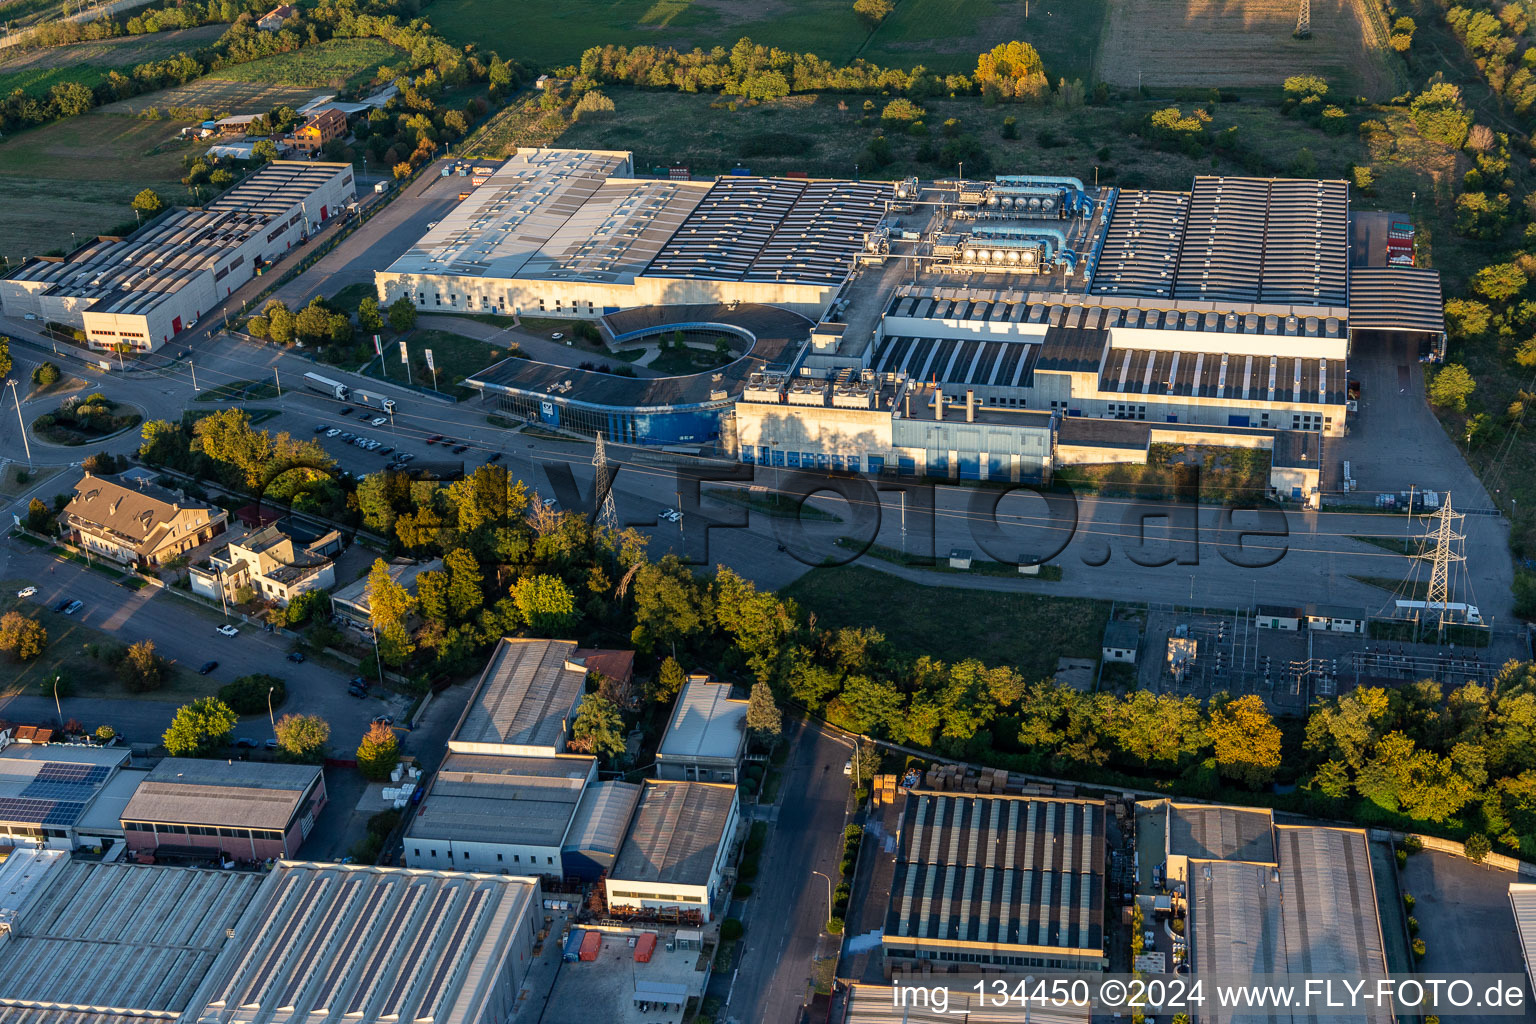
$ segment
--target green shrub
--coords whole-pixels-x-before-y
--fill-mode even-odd
[[[1410,855],[1417,854],[1423,850],[1423,841],[1419,836],[1410,834],[1404,837],[1404,839],[1398,844],[1400,848]]]
[[[1423,938],[1414,938],[1412,945],[1413,952],[1416,958],[1422,959],[1426,954],[1426,946]]]
[[[826,931],[830,934],[836,935],[842,933],[844,929],[844,922],[842,918],[833,917],[827,922]]]
[[[1416,917],[1410,915],[1407,919],[1407,927],[1410,935],[1413,936],[1418,934],[1420,930],[1420,925]]]
[[[744,925],[738,918],[727,918],[721,924],[721,937],[723,941],[735,941],[740,939],[744,933]]]
[[[269,688],[271,689],[271,708],[276,710],[286,698],[286,688],[283,680],[265,673],[257,673],[241,677],[219,689],[219,698],[241,715],[255,714],[267,711]]]
[[[1402,897],[1405,907],[1405,909],[1411,912],[1414,908],[1416,904],[1416,899],[1412,894],[1406,893]]]
[[[1399,870],[1405,869],[1408,855],[1406,851],[1400,848],[1396,850],[1395,854]]]
[[[754,856],[743,861],[738,870],[738,878],[743,881],[750,881],[756,878],[759,871],[759,862]]]
[[[733,888],[733,897],[737,899],[744,899],[748,897],[752,894],[753,888],[751,885],[745,882],[737,882]]]
[[[851,875],[855,865],[853,857],[844,857],[840,864],[840,874],[845,877]]]

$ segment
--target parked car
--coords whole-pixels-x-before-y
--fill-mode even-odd
[[[217,628],[217,632],[222,635],[228,637],[233,637],[239,634],[239,630],[231,624],[224,624]]]
[[[277,750],[279,745],[277,740],[275,738],[271,738],[264,741],[263,745],[266,750]]]
[[[201,665],[198,670],[199,674],[205,676],[209,674],[217,668],[219,663],[214,660],[210,660]]]
[[[452,449],[453,454],[461,454],[467,451],[468,446],[464,444],[459,444]]]
[[[345,406],[337,412],[339,416],[348,416],[352,414],[353,410],[350,406]]]
[[[83,603],[79,600],[72,600],[64,609],[64,615],[74,615],[83,607]]]
[[[65,597],[58,601],[52,607],[53,612],[63,612],[69,605],[72,599]]]
[[[670,520],[675,510],[669,507],[662,509],[658,514],[658,518]]]
[[[337,438],[342,432],[337,428],[330,428],[325,431],[325,436],[328,438]]]
[[[381,426],[388,422],[387,417],[382,416],[371,419],[371,425],[376,427]]]
[[[443,435],[439,434],[430,435],[426,440],[426,444],[431,445],[443,440]]]
[[[350,444],[356,436],[350,432],[342,432],[339,436],[339,440]]]
[[[391,446],[386,446],[377,452],[382,456],[386,456],[391,454],[396,450]]]
[[[241,737],[236,739],[234,746],[240,749],[257,749],[260,745],[258,741],[249,737]]]
[[[392,726],[394,723],[394,719],[390,716],[381,714],[372,719],[372,724],[382,724],[388,726]]]
[[[412,453],[401,453],[396,456],[397,461],[403,464],[413,460],[416,456]]]
[[[34,586],[29,586],[22,589],[17,592],[17,598],[22,599],[29,598],[37,593],[37,588]]]
[[[843,773],[846,776],[852,776],[853,764],[851,759],[844,762]]]
[[[557,332],[559,331],[551,333],[551,340],[559,341],[564,339],[564,335],[563,332]]]
[[[330,429],[328,425],[323,423],[315,425],[313,432],[317,434],[323,433]]]
[[[503,452],[494,452],[487,460],[487,464],[490,464],[498,462],[503,458]]]
[[[287,657],[288,661],[296,663],[303,663],[305,660],[305,655],[301,652],[296,651],[288,653]]]

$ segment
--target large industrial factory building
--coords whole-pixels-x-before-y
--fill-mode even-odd
[[[1389,336],[1414,338],[1422,359],[1440,358],[1445,340],[1438,275],[1371,241],[1383,215],[1352,215],[1346,182],[1200,176],[1187,193],[1100,188],[1066,177],[1003,175],[994,180],[878,183],[727,176],[708,183],[634,178],[630,153],[522,149],[376,280],[382,302],[406,295],[421,309],[597,319],[616,348],[664,333],[731,335],[746,349],[743,357],[713,373],[641,381],[515,359],[467,380],[502,408],[549,425],[628,443],[711,445],[761,465],[1030,481],[1067,462],[1144,461],[1149,445],[1162,441],[1265,448],[1273,455],[1272,486],[1281,497],[1305,498],[1316,485],[1319,439],[1343,435],[1351,403],[1348,367],[1352,346]]]
[[[176,208],[130,238],[101,237],[63,258],[42,257],[30,261],[12,276],[0,280],[0,309],[6,316],[29,317],[82,330],[91,349],[112,350],[120,345],[139,353],[151,353],[194,324],[258,272],[256,267],[285,253],[356,199],[352,165],[278,160],[201,208]]]

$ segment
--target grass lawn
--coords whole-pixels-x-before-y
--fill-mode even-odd
[[[739,355],[730,353],[721,358],[714,350],[703,350],[692,348],[680,350],[674,348],[661,353],[649,364],[649,368],[668,375],[687,375],[711,370],[734,360]]]
[[[55,466],[46,466],[29,470],[26,465],[18,462],[13,462],[6,465],[0,476],[0,495],[14,498],[34,488],[40,483],[52,478],[62,472],[65,467]],[[25,474],[26,480],[20,479]]]
[[[380,67],[396,62],[403,54],[401,50],[381,40],[372,38],[330,39],[320,44],[213,71],[208,77],[211,81],[260,83],[271,86],[302,87],[354,88],[367,84],[377,77]]]
[[[277,388],[273,381],[239,380],[229,382],[201,392],[196,396],[195,401],[202,402],[253,401],[277,397]]]
[[[458,386],[465,377],[509,357],[511,353],[505,348],[440,330],[430,329],[417,329],[397,339],[406,341],[411,360],[411,378],[417,385],[430,384],[431,379],[426,365],[425,350],[432,349],[437,375],[437,387],[444,392],[464,397],[472,392]],[[392,342],[384,349],[388,372],[381,374],[377,356],[362,371],[365,375],[400,380],[404,369],[398,361],[398,346]]]
[[[197,28],[85,42],[61,46],[6,50],[0,62],[0,76],[24,70],[92,66],[103,68],[122,68],[149,61],[163,59],[183,52],[192,53],[219,38],[230,27],[225,24],[213,24]],[[8,12],[14,8],[14,4],[6,8]]]
[[[1059,657],[1098,658],[1110,604],[1103,601],[921,586],[873,569],[856,566],[813,569],[780,593],[795,600],[803,610],[815,612],[822,627],[869,626],[879,629],[894,646],[911,655],[929,654],[951,662],[973,656],[990,665],[1006,664],[1015,667],[1029,680],[1052,677]]]
[[[41,622],[47,631],[47,643],[41,655],[30,661],[19,664],[0,654],[0,696],[32,695],[51,696],[55,675],[71,683],[67,695],[78,697],[97,696],[110,699],[132,699],[180,702],[215,693],[218,683],[177,665],[171,665],[165,686],[155,691],[140,693],[128,691],[105,660],[90,657],[88,644],[104,650],[125,645],[121,638],[86,625],[77,618],[53,614],[35,603],[14,598],[17,581],[7,581],[0,602],[0,614],[16,609]],[[90,729],[100,722],[83,722]]]
[[[327,300],[333,307],[355,315],[362,300],[367,297],[377,297],[377,289],[375,285],[369,282],[360,282],[345,287]]]
[[[1107,6],[1106,0],[1030,0],[1028,21],[1024,17],[1024,4],[1016,0],[898,0],[894,11],[875,30],[856,56],[885,67],[912,67],[918,65],[945,73],[974,71],[978,54],[1010,39],[1026,40],[1036,47],[1052,80],[1080,78],[1091,85],[1096,54]]]
[[[76,82],[92,88],[105,79],[108,68],[87,64],[76,64],[65,66],[35,67],[15,70],[10,70],[0,67],[0,94],[7,95],[18,89],[30,96],[45,96],[53,86],[70,82]]]

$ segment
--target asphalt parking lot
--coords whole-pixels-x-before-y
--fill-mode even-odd
[[[1514,873],[1479,865],[1450,854],[1425,851],[1410,857],[1399,879],[1402,889],[1416,898],[1413,914],[1418,920],[1427,952],[1417,968],[1425,974],[1458,975],[1471,971],[1525,975],[1526,969],[1515,931],[1515,924],[1508,896],[1508,885],[1518,879]],[[1536,1020],[1536,1010],[1528,999],[1525,1014],[1513,1016],[1455,1016],[1457,1022]]]

